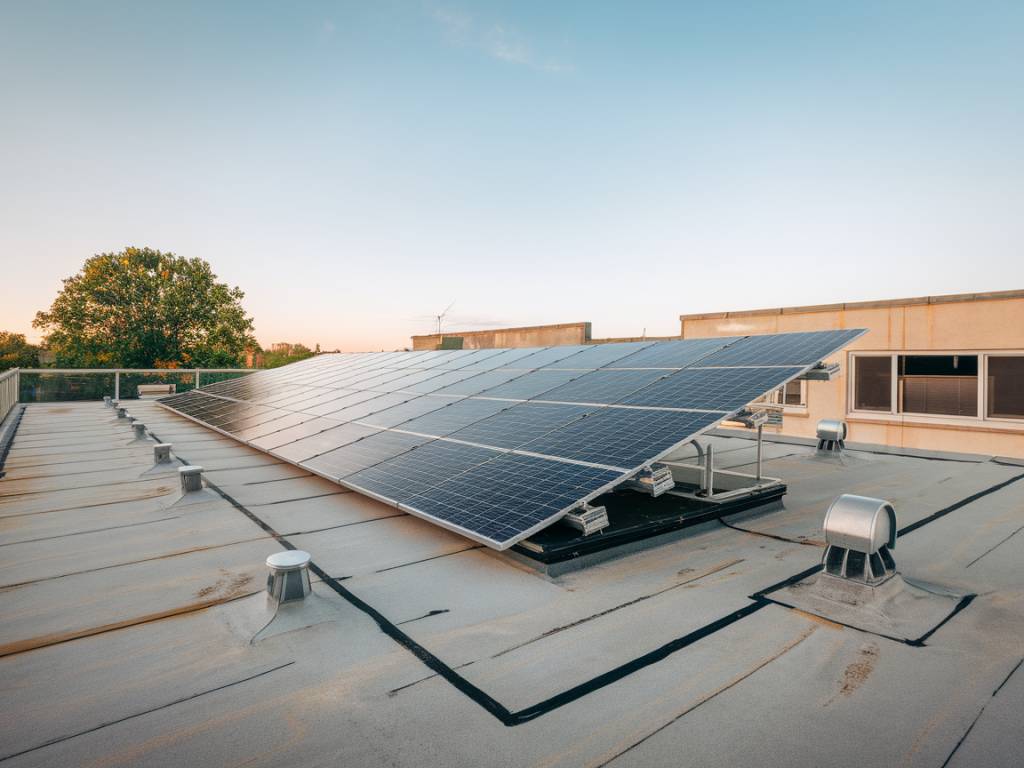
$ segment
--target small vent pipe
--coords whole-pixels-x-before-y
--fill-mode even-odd
[[[185,494],[202,490],[203,485],[202,478],[203,469],[201,466],[189,465],[179,467],[178,471],[181,482],[182,493],[187,493]]]
[[[311,558],[310,553],[299,550],[286,550],[270,555],[266,560],[268,571],[266,590],[270,599],[277,604],[302,600],[311,593],[311,588],[308,569]]]

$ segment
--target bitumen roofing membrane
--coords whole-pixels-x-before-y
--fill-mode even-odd
[[[764,471],[789,487],[780,507],[747,510],[685,529],[662,544],[554,577],[222,436],[148,401],[126,401],[158,440],[172,443],[177,464],[153,466],[153,441],[141,441],[100,402],[27,405],[6,455],[0,489],[0,763],[4,766],[222,765],[395,766],[1021,766],[1024,760],[1024,466],[989,456],[908,455],[864,449],[829,458],[792,441],[766,442]],[[829,503],[842,492],[878,497],[895,505],[900,533],[893,556],[908,586],[890,632],[838,607],[802,600],[800,589],[814,577],[823,553],[822,520]],[[273,612],[264,590],[267,556],[290,546],[312,553],[313,597]],[[712,436],[720,468],[750,468],[755,442],[741,434]],[[183,498],[176,473],[181,462],[204,466],[207,488]]]

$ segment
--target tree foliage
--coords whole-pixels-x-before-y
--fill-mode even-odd
[[[286,344],[276,344],[268,351],[264,351],[263,368],[275,368],[313,356],[315,352],[301,343],[290,343]]]
[[[225,367],[239,365],[247,347],[256,346],[252,333],[252,323],[240,303],[245,293],[218,281],[209,264],[202,259],[182,257],[152,249],[130,247],[119,253],[104,253],[89,258],[78,273],[63,281],[63,288],[48,311],[38,313],[32,325],[46,332],[45,344],[55,353],[58,367]]]
[[[0,372],[15,367],[30,368],[39,366],[38,354],[39,348],[27,342],[24,335],[0,330]]]

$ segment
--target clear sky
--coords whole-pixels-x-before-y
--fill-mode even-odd
[[[137,244],[206,258],[221,278],[244,289],[260,342],[295,341],[351,350],[401,347],[454,299],[448,330],[591,320],[595,336],[677,334],[679,313],[1024,287],[1024,3],[1014,2],[532,2],[50,2],[10,0],[0,6],[0,326],[37,338],[30,321],[89,255]]]

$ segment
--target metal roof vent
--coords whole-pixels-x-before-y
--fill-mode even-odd
[[[847,425],[843,420],[823,419],[818,422],[816,433],[818,439],[817,450],[832,453],[840,453],[845,446],[845,439],[847,435]]]
[[[138,440],[147,440],[146,429],[145,424],[139,421],[135,421],[132,425],[134,431],[135,439]]]
[[[128,421],[129,426],[131,427],[137,419],[138,418],[126,412],[126,417]]]
[[[202,479],[203,467],[194,465],[187,465],[178,468],[181,485],[182,493],[187,494],[193,492],[201,491],[203,487]]]
[[[833,501],[826,513],[824,521],[824,533],[827,546],[823,558],[824,571],[828,575],[874,586],[890,579],[896,572],[891,550],[895,547],[897,532],[896,515],[892,505],[883,500],[843,493]]]
[[[168,443],[159,443],[154,446],[154,463],[157,464],[171,463],[171,454],[172,444]]]
[[[127,408],[122,406],[117,406],[117,419],[123,419],[127,417]]]
[[[104,396],[103,398],[105,408],[106,407],[112,407],[113,403],[111,396]]]
[[[308,568],[311,558],[309,553],[299,550],[287,550],[270,555],[265,561],[269,570],[266,587],[269,598],[278,604],[305,599],[311,592]]]

